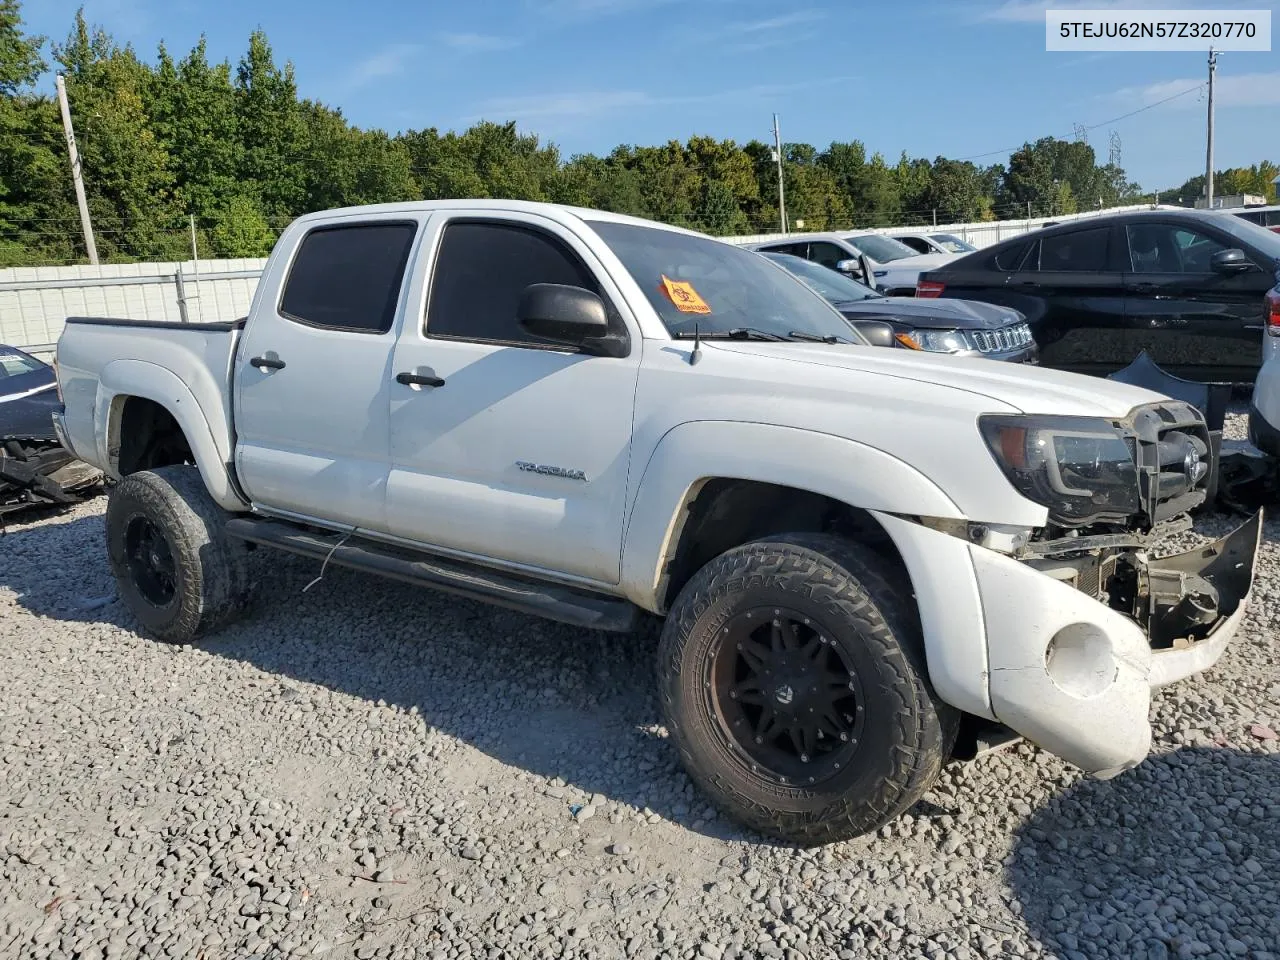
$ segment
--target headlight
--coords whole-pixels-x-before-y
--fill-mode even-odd
[[[954,330],[912,330],[907,332],[897,334],[896,338],[902,345],[911,349],[930,352],[955,353],[969,351],[974,349],[964,331]]]
[[[1137,469],[1132,452],[1118,430],[1103,419],[1069,417],[990,415],[979,417],[979,427],[993,455],[1012,485],[1027,498],[1048,508],[1051,520],[1063,525],[1078,525],[1103,519],[1125,519],[1141,511]]]

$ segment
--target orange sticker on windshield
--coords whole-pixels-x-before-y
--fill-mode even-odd
[[[711,309],[695,290],[690,283],[682,281],[674,281],[662,274],[661,279],[666,293],[678,310],[688,313],[705,314],[711,314]]]

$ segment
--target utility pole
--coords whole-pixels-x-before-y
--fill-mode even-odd
[[[1207,128],[1206,179],[1206,209],[1212,210],[1214,197],[1214,100],[1217,53],[1210,47],[1208,63],[1209,70],[1208,93]]]
[[[96,266],[99,262],[82,177],[81,165],[75,139],[63,75],[58,74],[56,78],[56,86],[67,145],[84,238],[90,263]]]
[[[774,155],[777,162],[778,174],[779,210],[782,234],[788,233],[788,227],[785,204],[784,175],[784,168],[778,116],[775,112],[773,119],[775,148]]]

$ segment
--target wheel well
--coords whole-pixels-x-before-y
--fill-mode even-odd
[[[117,439],[111,454],[120,476],[165,466],[196,462],[181,426],[167,409],[154,401],[139,397],[127,397],[120,406],[113,437]]]
[[[706,563],[733,547],[767,536],[795,532],[836,534],[869,547],[889,561],[909,584],[906,568],[890,537],[870,513],[827,496],[787,486],[744,480],[718,478],[705,481],[689,500],[674,538],[675,546],[669,549],[659,590],[663,610],[668,610],[685,583]]]

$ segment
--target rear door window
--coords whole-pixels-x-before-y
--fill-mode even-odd
[[[808,243],[791,243],[787,244],[776,244],[756,248],[761,252],[765,252],[785,254],[808,259]]]
[[[392,326],[405,269],[416,230],[415,223],[378,223],[317,228],[306,235],[299,246],[281,296],[279,312],[288,319],[311,326],[350,332],[383,334]]]
[[[1053,235],[1041,239],[1039,255],[1039,271],[1044,272],[1102,272],[1108,268],[1108,241],[1111,232],[1109,226]],[[1023,269],[1033,268],[1029,265]]]

